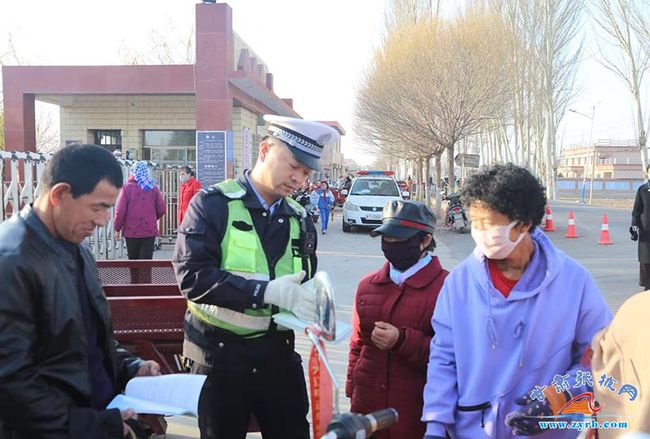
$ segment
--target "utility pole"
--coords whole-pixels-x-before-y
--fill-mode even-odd
[[[596,103],[592,107],[592,111],[591,116],[573,109],[569,109],[569,111],[590,119],[591,123],[590,126],[589,143],[587,146],[587,153],[585,158],[580,203],[585,203],[585,192],[586,188],[587,174],[589,167],[589,159],[591,158],[591,165],[590,187],[589,204],[592,204],[595,166],[595,147],[593,144],[593,128]]]
[[[592,164],[590,184],[589,200],[589,204],[592,204],[593,197],[594,177],[595,172],[596,152],[596,146],[593,142],[593,138],[592,137],[594,121],[595,113],[595,103],[592,107],[591,123],[590,134],[590,143],[592,143]]]

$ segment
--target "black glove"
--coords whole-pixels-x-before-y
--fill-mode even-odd
[[[527,395],[515,400],[516,404],[522,406],[520,410],[514,411],[506,415],[505,423],[513,429],[513,435],[532,436],[540,433],[543,431],[539,425],[540,417],[553,417],[553,412],[549,402],[546,398],[542,401],[537,400],[533,400]]]
[[[631,236],[631,240],[633,241],[637,241],[639,237],[638,234],[638,232],[632,225],[629,230],[629,232]]]
[[[130,428],[133,432],[136,439],[146,439],[150,438],[154,431],[147,425],[141,421],[137,419],[129,419],[124,421]]]

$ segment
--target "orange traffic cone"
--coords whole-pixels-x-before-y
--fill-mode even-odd
[[[549,232],[554,231],[556,230],[554,226],[553,217],[552,212],[550,206],[546,206],[546,211],[545,226],[543,230]]]
[[[602,245],[611,245],[614,243],[611,239],[609,230],[608,219],[606,214],[604,214],[601,229],[600,239],[599,244]]]
[[[568,224],[567,233],[564,238],[578,238],[575,221],[574,215],[572,211],[570,211],[569,216]]]

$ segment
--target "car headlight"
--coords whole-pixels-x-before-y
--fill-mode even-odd
[[[358,211],[361,209],[348,200],[344,205],[345,209],[352,211]]]

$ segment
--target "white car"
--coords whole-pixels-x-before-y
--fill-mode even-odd
[[[391,201],[398,200],[402,200],[404,194],[401,193],[396,180],[392,177],[382,172],[381,174],[372,174],[359,176],[353,180],[349,193],[343,207],[342,230],[347,233],[354,227],[376,228],[381,225],[382,214],[384,205]]]

